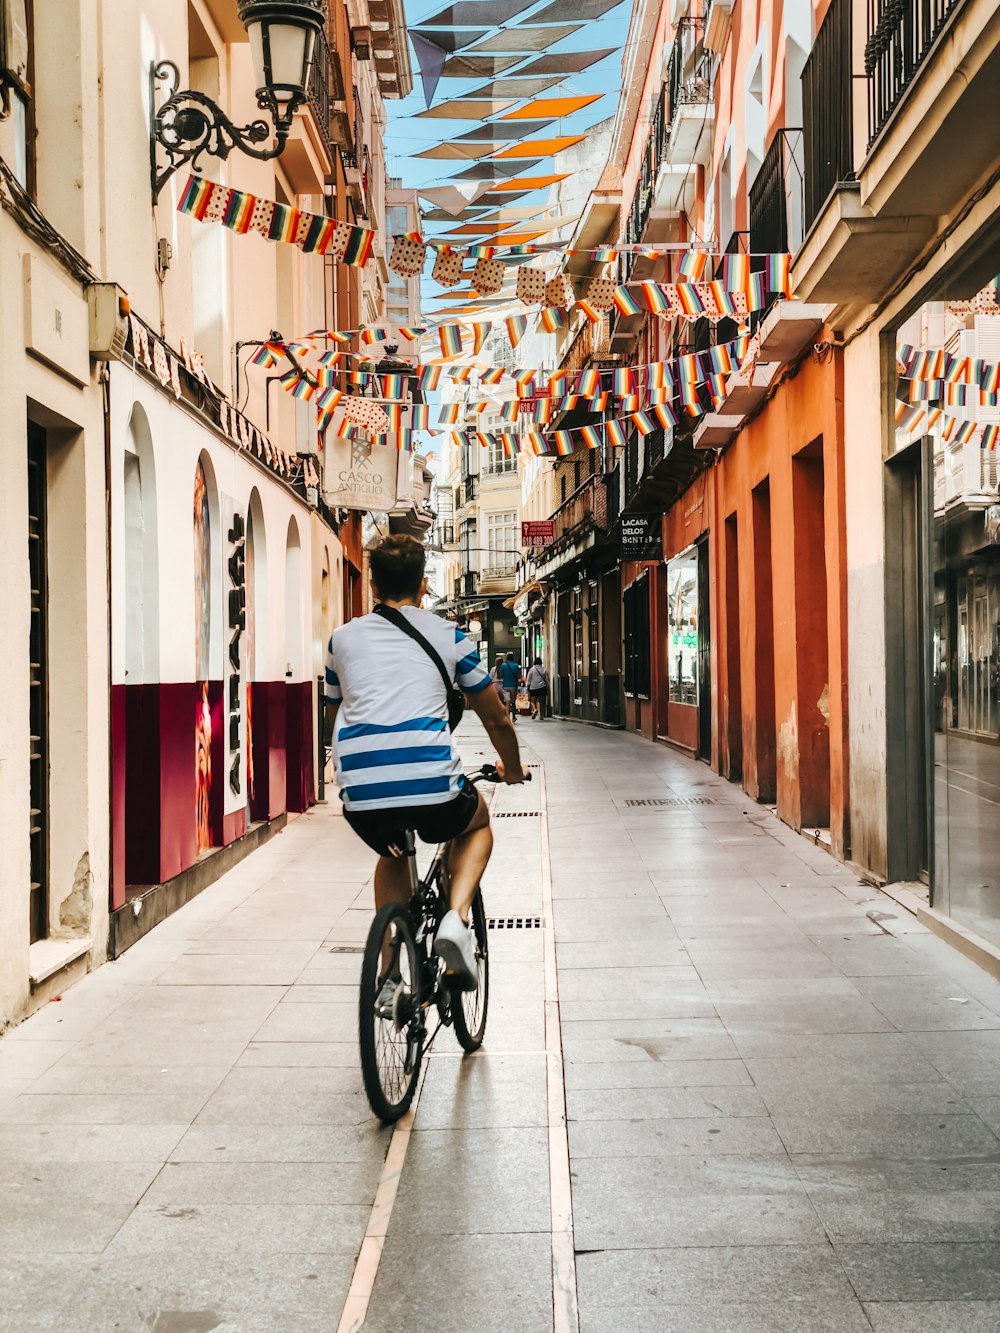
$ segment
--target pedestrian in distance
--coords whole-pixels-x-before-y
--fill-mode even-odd
[[[516,706],[519,686],[524,681],[520,666],[517,662],[513,652],[508,652],[500,665],[499,671],[500,677],[506,697],[506,701],[512,721],[516,722],[517,718]]]
[[[536,657],[527,673],[526,682],[531,708],[530,718],[543,720],[546,712],[548,692],[550,683],[549,676],[540,657]]]

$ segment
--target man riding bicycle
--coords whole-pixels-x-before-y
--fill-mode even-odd
[[[450,906],[437,931],[434,947],[460,987],[475,989],[477,973],[474,934],[468,923],[470,907],[494,846],[487,805],[475,788],[465,780],[449,725],[449,701],[441,668],[460,688],[485,727],[498,755],[497,772],[508,785],[525,781],[515,730],[472,642],[453,624],[418,608],[425,590],[425,550],[412,536],[392,535],[370,551],[371,591],[381,611],[352,620],[332,633],[325,667],[327,714],[332,726],[337,778],[348,824],[379,856],[375,874],[375,909],[391,902],[407,902],[410,895],[409,871],[401,852],[408,829],[430,843],[449,841]],[[399,628],[398,617],[403,617],[409,629]]]

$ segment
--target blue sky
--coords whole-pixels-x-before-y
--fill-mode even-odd
[[[588,127],[615,114],[621,82],[621,52],[626,36],[632,6],[625,0],[600,19],[584,22],[580,30],[550,48],[555,53],[613,48],[616,52],[580,74],[572,74],[539,95],[544,98],[591,94],[607,94],[599,100],[539,132],[545,137],[583,133]],[[472,129],[476,121],[413,117],[426,107],[417,61],[411,47],[415,90],[405,99],[387,102],[389,120],[386,133],[387,168],[390,175],[399,177],[406,188],[447,184],[450,175],[466,168],[470,162],[414,158],[410,155]],[[488,79],[441,79],[434,97],[434,104],[470,95]],[[412,28],[441,11],[447,0],[407,0],[405,7],[408,25]],[[516,32],[519,22],[529,23],[532,10],[539,11],[546,6],[536,2],[504,26],[515,33],[511,46],[516,50]],[[531,169],[531,174],[551,173],[556,169],[552,158]],[[535,193],[517,202],[527,204],[544,196]],[[502,78],[517,76],[516,68],[496,76]],[[568,3],[565,22],[572,22],[572,5]]]

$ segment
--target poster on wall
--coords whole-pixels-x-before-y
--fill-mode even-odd
[[[658,513],[651,514],[623,514],[621,521],[621,558],[627,560],[659,562],[663,559],[662,536],[662,515]]]
[[[324,475],[324,498],[329,507],[389,512],[397,507],[401,466],[408,456],[404,453],[363,439],[347,440],[327,437]]]

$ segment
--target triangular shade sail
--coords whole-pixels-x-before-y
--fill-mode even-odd
[[[466,30],[429,29],[421,33],[419,29],[413,28],[410,33],[416,33],[446,52],[452,53],[461,49],[487,34],[490,29]]]
[[[439,28],[465,27],[478,25],[499,26],[528,7],[534,0],[459,0],[435,15],[421,20],[421,26]],[[590,0],[591,5],[598,0]]]
[[[516,233],[510,232],[505,232],[501,242],[505,245],[521,245],[529,243],[546,234],[542,231],[524,231]]]
[[[454,216],[462,212],[477,199],[488,191],[489,186],[481,182],[477,183],[466,183],[419,189],[420,197]]]
[[[543,99],[535,100],[516,110],[507,112],[500,120],[517,120],[542,117],[548,119],[558,119],[569,115],[601,99],[602,93],[593,95]]]
[[[494,160],[530,157],[538,159],[554,155],[582,141],[586,136],[580,135],[538,140],[529,140],[523,143],[513,144],[497,153]]]
[[[469,47],[470,53],[513,52],[523,52],[528,53],[544,50],[578,31],[582,24],[573,23],[540,27],[522,25],[508,29],[504,29],[473,46]]]
[[[436,145],[429,149],[411,155],[416,158],[454,160],[474,160],[485,156],[493,151],[495,145],[479,143],[460,143],[450,141]]]
[[[480,120],[495,115],[513,105],[512,100],[482,99],[469,100],[463,99],[455,99],[438,105],[417,113],[415,118],[437,118],[463,120]]]
[[[512,226],[513,222],[471,222],[452,228],[449,234],[457,236],[469,236],[488,235]]]
[[[561,74],[581,73],[613,53],[615,48],[597,50],[559,53],[547,53],[538,57],[522,68],[521,73],[526,75]],[[448,76],[446,66],[444,76]]]
[[[498,182],[491,187],[489,193],[504,192],[516,190],[528,191],[546,187],[567,178],[567,173],[530,177],[523,177],[516,179]]]
[[[454,179],[466,181],[491,181],[514,175],[521,170],[525,170],[538,165],[541,159],[536,159],[530,162],[514,160],[500,162],[495,157],[485,161],[479,162],[460,172],[456,173]]]
[[[471,221],[483,214],[495,211],[488,206],[481,205],[463,208],[456,214],[449,213],[446,209],[436,208],[423,211],[422,216],[424,221],[432,223],[440,222],[451,224],[457,220],[464,221]]]
[[[582,20],[596,20],[620,4],[623,0],[572,0],[572,18]],[[553,0],[553,2],[540,11],[531,15],[530,20],[531,25],[554,23],[567,18],[567,5],[565,0]],[[487,22],[489,17],[484,15],[480,21]]]
[[[523,57],[516,55],[483,55],[475,56],[459,54],[448,58],[441,71],[441,78],[452,78],[473,79],[494,77],[518,63]]]
[[[519,122],[516,126],[493,122],[482,125],[456,136],[456,142],[492,142],[507,141],[540,132],[552,123],[549,119],[527,122]]]
[[[559,84],[563,79],[559,76],[553,76],[523,79],[514,76],[494,81],[472,90],[472,95],[479,97],[509,97],[519,100],[526,97],[534,97]]]
[[[441,47],[418,34],[413,33],[410,38],[418,63],[426,107],[430,107],[433,101],[447,55]]]

